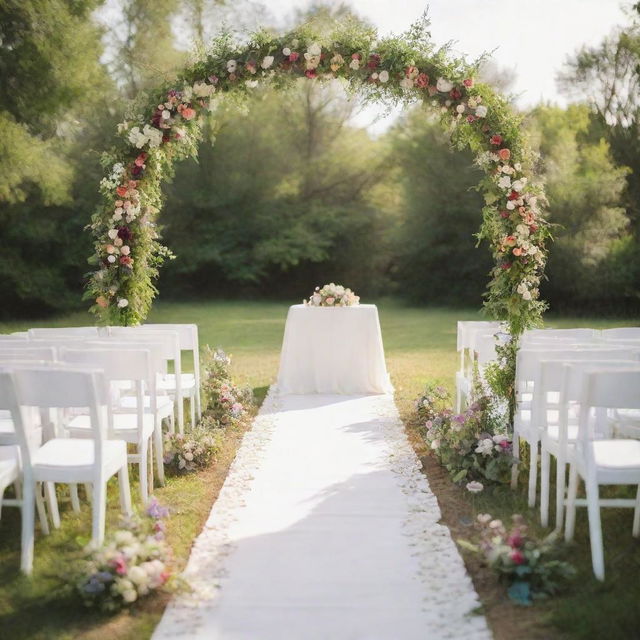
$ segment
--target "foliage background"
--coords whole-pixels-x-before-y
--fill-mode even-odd
[[[419,106],[409,110],[386,134],[375,138],[351,122],[360,102],[335,88],[321,91],[307,83],[284,93],[264,92],[241,108],[224,104],[207,125],[197,162],[185,161],[168,187],[162,220],[170,247],[179,257],[164,267],[160,285],[162,298],[229,297],[303,298],[312,285],[341,280],[366,297],[394,293],[420,303],[480,306],[491,260],[485,247],[476,250],[473,235],[480,223],[481,197],[470,188],[480,179],[467,154],[452,151],[439,126]],[[188,56],[179,46],[186,41],[207,42],[221,22],[248,28],[261,19],[257,4],[243,0],[232,5],[212,0],[122,0],[105,3],[100,0],[0,0],[0,80],[7,90],[0,93],[0,235],[0,291],[4,316],[33,316],[81,307],[82,284],[92,243],[83,229],[98,201],[99,153],[109,145],[127,99],[175,73]],[[543,295],[557,311],[598,310],[630,314],[640,311],[640,223],[638,95],[640,25],[637,10],[629,12],[629,21],[602,43],[586,46],[569,61],[559,81],[576,103],[566,108],[542,104],[523,116],[539,155],[539,169],[546,179],[551,221],[557,224]],[[301,23],[313,17],[330,25],[350,11],[319,6],[296,18]],[[508,92],[508,74],[487,66],[485,76]]]

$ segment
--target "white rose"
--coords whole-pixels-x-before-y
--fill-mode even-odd
[[[130,253],[130,247],[126,245],[125,245],[121,247],[121,251],[120,249],[122,255],[129,255]]]
[[[262,61],[261,66],[263,69],[267,69],[271,67],[274,61],[274,57],[272,56],[265,56],[263,60]]]
[[[524,224],[518,224],[516,228],[516,232],[520,235],[524,237],[528,237],[530,234],[530,230],[528,226]]]
[[[117,305],[119,308],[123,308],[127,307],[129,303],[128,299],[124,298],[120,298],[117,303]]]
[[[308,48],[308,53],[312,55],[313,56],[320,56],[321,54],[321,47],[316,43],[312,43]]]
[[[514,201],[510,201],[512,200],[508,201],[506,205],[506,209],[510,210],[514,210],[516,206]]]
[[[404,79],[400,81],[400,87],[406,90],[409,89],[413,88],[414,84],[414,81],[410,78],[402,78]]]
[[[507,175],[503,175],[498,181],[498,187],[499,187],[506,190],[511,188],[511,178]]]
[[[475,108],[475,115],[480,118],[483,118],[487,116],[487,111],[488,113],[487,107],[483,105],[481,105]]]
[[[526,178],[522,178],[520,179],[515,181],[512,186],[514,191],[520,192],[522,191],[526,183]]]
[[[137,598],[137,594],[135,590],[136,589],[127,589],[122,592],[122,597],[125,603],[133,603]]]
[[[291,49],[288,47],[284,47],[282,51],[283,55],[288,57],[289,56],[291,55]]]
[[[453,88],[453,84],[448,80],[444,78],[438,78],[436,85],[437,89],[441,92],[446,92],[444,93],[451,91]]]
[[[389,78],[389,72],[386,70],[384,70],[379,73],[378,79],[379,79],[381,83],[385,83],[388,82]]]
[[[110,239],[115,240],[118,236],[118,229],[111,229],[108,231],[108,235]]]
[[[256,80],[247,80],[246,82],[246,86],[249,88],[256,88],[258,85],[258,81]]]
[[[170,118],[171,114],[169,110],[165,109],[162,112],[162,119],[167,120]]]
[[[194,94],[198,97],[209,97],[214,93],[215,89],[214,85],[207,84],[204,82],[200,83],[196,82],[193,87]]]
[[[461,104],[456,107],[457,114],[458,113],[460,114],[464,113],[465,109],[465,105]]]
[[[129,569],[128,573],[128,577],[133,583],[137,585],[141,585],[147,582],[148,578],[147,574],[144,569],[139,566],[134,566]]]
[[[237,69],[237,64],[236,60],[229,60],[227,63],[227,71],[230,73],[234,73]]]
[[[312,301],[314,305],[318,305],[320,304],[322,300],[322,296],[318,294],[314,294],[312,297]]]
[[[350,61],[349,66],[352,70],[358,70],[360,66],[360,62],[359,60],[355,58]]]

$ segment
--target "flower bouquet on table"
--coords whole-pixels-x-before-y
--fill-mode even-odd
[[[309,299],[304,301],[305,306],[324,307],[338,307],[355,306],[359,304],[360,298],[352,290],[341,285],[336,285],[334,282],[323,286],[322,288],[316,287],[314,292]]]

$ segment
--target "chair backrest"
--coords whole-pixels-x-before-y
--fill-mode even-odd
[[[516,389],[529,388],[528,383],[535,383],[540,373],[540,361],[545,360],[591,360],[602,359],[607,360],[614,359],[638,359],[637,353],[630,352],[622,347],[609,347],[605,345],[591,345],[587,349],[584,345],[568,347],[564,345],[546,345],[542,348],[520,348],[516,357]]]
[[[587,342],[598,339],[600,332],[597,330],[589,328],[572,328],[568,329],[531,329],[524,332],[520,340],[525,342],[531,339],[560,339],[579,340]]]
[[[596,436],[596,429],[597,423],[594,419],[594,409],[597,416],[598,410],[615,409],[640,409],[640,365],[634,369],[620,370],[601,369],[599,365],[581,373],[581,383],[579,429],[579,443],[589,465],[594,466],[593,451],[589,444]]]
[[[625,339],[640,340],[640,327],[619,327],[617,328],[606,329],[601,331],[601,335],[604,340],[615,339]]]
[[[477,361],[479,366],[483,366],[497,359],[495,333],[476,331],[473,333],[472,340],[471,351],[477,354]]]
[[[28,361],[26,360],[54,361],[56,358],[56,352],[54,348],[46,346],[35,346],[27,340],[14,345],[12,342],[10,346],[0,343],[0,362],[6,362],[15,360]]]
[[[17,399],[20,407],[36,407],[41,409],[88,408],[91,420],[92,434],[95,445],[95,461],[102,460],[103,444],[107,431],[107,410],[108,402],[106,381],[101,371],[91,368],[78,367],[70,368],[64,365],[59,367],[36,368],[16,367],[11,370]],[[21,412],[21,419],[14,425],[22,456],[23,465],[31,465],[31,445],[27,433],[31,426],[24,423],[28,412]]]
[[[180,349],[184,351],[191,351],[199,349],[198,338],[198,328],[196,324],[143,324],[138,328],[143,331],[177,331]]]
[[[83,327],[70,327],[42,328],[32,328],[28,330],[29,339],[36,338],[46,339],[50,338],[54,339],[58,337],[76,337],[80,336],[91,337],[95,337],[107,331],[104,328],[95,326],[88,326]]]
[[[115,339],[121,341],[142,343],[147,342],[161,344],[163,348],[162,352],[165,360],[177,362],[181,360],[178,332],[170,330],[149,330],[145,331],[140,327],[109,327],[109,339]]]

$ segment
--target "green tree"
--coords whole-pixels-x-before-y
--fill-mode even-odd
[[[474,167],[471,155],[453,150],[449,140],[442,132],[440,126],[421,109],[417,108],[408,113],[390,132],[398,177],[402,188],[405,217],[398,232],[396,277],[403,292],[417,301],[478,306],[486,284],[487,274],[492,264],[488,252],[477,248],[473,235],[480,225],[483,202],[479,194],[471,189],[481,178],[481,172]]]
[[[573,105],[566,109],[549,106],[538,107],[532,112],[530,127],[534,144],[541,154],[542,170],[546,179],[550,219],[557,225],[547,270],[549,280],[543,292],[555,308],[570,306],[586,307],[619,305],[628,296],[630,271],[618,268],[619,253],[627,244],[629,218],[622,204],[629,169],[617,165],[612,155],[609,143],[602,137],[600,128],[594,123],[588,105]]]
[[[91,14],[100,3],[95,0],[0,0],[0,76],[3,89],[0,95],[0,123],[4,134],[0,144],[0,233],[3,249],[0,253],[0,293],[3,299],[3,314],[36,313],[80,304],[82,283],[90,241],[83,229],[96,202],[95,186],[99,180],[98,156],[89,149],[100,147],[105,125],[114,125],[108,109],[113,100],[113,86],[100,62],[102,48],[100,43],[101,31],[91,20]]]

